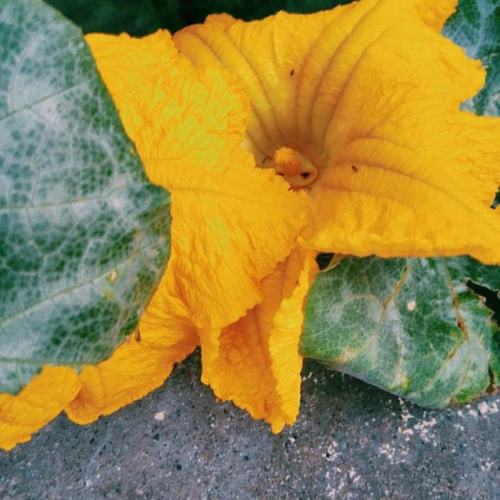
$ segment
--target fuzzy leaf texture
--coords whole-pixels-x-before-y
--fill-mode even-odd
[[[108,357],[134,328],[164,270],[169,250],[170,202],[168,192],[148,182],[134,147],[126,136],[113,104],[98,74],[91,54],[79,30],[54,10],[38,0],[0,0],[0,393],[17,394],[46,365],[78,366],[96,363]]]
[[[486,85],[473,99],[464,103],[462,107],[480,114],[500,116],[500,0],[462,0],[456,14],[449,20],[444,29],[444,34],[464,48],[469,56],[480,59],[488,70]],[[497,207],[500,202],[500,186],[493,205]]]
[[[469,56],[476,59],[480,59],[488,71],[485,87],[471,100],[464,104],[464,108],[474,111],[478,114],[500,116],[500,101],[498,97],[500,90],[500,0],[462,0],[457,11],[445,26],[443,31],[446,36],[464,48]]]
[[[301,348],[304,356],[316,359],[336,370],[346,373],[424,406],[442,407],[454,402],[467,402],[500,383],[500,329],[484,299],[475,292],[482,287],[497,296],[500,288],[500,266],[484,266],[471,258],[435,259],[360,259],[347,257],[335,268],[319,275],[310,293]],[[500,69],[498,50],[500,43],[500,3],[495,0],[462,0],[457,11],[450,19],[443,30],[447,36],[464,47],[469,56],[481,59],[488,71],[486,85],[474,98],[464,103],[462,107],[478,114],[499,115]],[[498,308],[498,301],[492,300],[491,305]]]
[[[334,369],[347,373],[423,406],[442,407],[452,402],[466,402],[482,394],[490,384],[490,369],[495,384],[499,382],[498,348],[500,333],[499,326],[491,319],[492,313],[484,304],[465,284],[468,279],[486,286],[497,286],[500,282],[500,268],[496,266],[484,266],[469,258],[439,259],[368,259],[346,258],[334,269],[320,275],[312,289],[307,309],[305,331],[302,341],[302,351],[305,356],[317,359]]]

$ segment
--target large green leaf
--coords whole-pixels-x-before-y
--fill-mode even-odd
[[[464,402],[482,394],[490,384],[500,385],[500,333],[498,323],[494,321],[491,308],[499,308],[500,266],[484,266],[469,258],[443,259],[365,259],[347,258],[333,270],[320,274],[309,296],[302,345],[303,356],[318,359],[334,369],[347,373],[425,406],[442,407],[453,401]],[[446,24],[444,33],[465,48],[470,56],[481,59],[488,70],[487,81],[483,91],[462,106],[479,114],[500,115],[500,0],[461,0],[457,11]],[[496,311],[496,321],[500,319],[500,311]]]
[[[93,59],[79,30],[55,11],[38,0],[0,0],[0,392],[17,393],[44,364],[78,365],[97,362],[109,356],[115,346],[133,329],[164,269],[169,249],[169,196],[165,191],[148,183],[133,145],[126,137],[113,104],[97,73]]]
[[[444,28],[444,34],[464,48],[470,57],[481,60],[487,71],[487,78],[485,87],[472,99],[463,103],[463,108],[484,115],[500,116],[500,0],[461,0],[457,11],[448,21]],[[500,203],[500,188],[493,203],[495,209]]]
[[[500,344],[500,329],[491,319],[492,313],[466,285],[468,279],[489,287],[500,285],[500,267],[484,266],[466,257],[453,259],[410,259],[346,258],[334,269],[319,275],[312,289],[306,312],[306,323],[302,343],[302,351],[305,356],[320,360],[334,369],[348,373],[391,392],[405,397],[424,406],[443,407],[452,401],[465,402],[483,393],[490,383],[489,369],[493,371],[497,381],[500,376],[498,361],[493,354],[493,346]]]
[[[470,57],[481,60],[488,71],[486,85],[482,91],[470,101],[464,104],[465,108],[475,111],[477,114],[500,115],[500,102],[499,98],[500,88],[500,0],[460,0],[458,10],[448,21],[444,29],[444,34],[464,48]]]

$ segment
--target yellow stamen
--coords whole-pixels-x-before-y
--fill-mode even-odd
[[[286,147],[282,147],[275,151],[273,161],[276,172],[284,177],[294,189],[304,188],[312,184],[318,178],[318,168],[307,158],[295,149]]]

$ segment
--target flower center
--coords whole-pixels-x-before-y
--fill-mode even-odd
[[[308,187],[318,178],[319,172],[318,168],[306,157],[296,150],[288,147],[281,147],[275,151],[272,161],[273,166],[277,174],[284,177],[294,190]]]

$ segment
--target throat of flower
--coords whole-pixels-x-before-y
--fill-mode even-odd
[[[284,177],[293,189],[308,188],[318,178],[319,172],[317,167],[306,157],[296,150],[288,147],[281,147],[275,151],[273,159],[273,166],[277,174]]]

